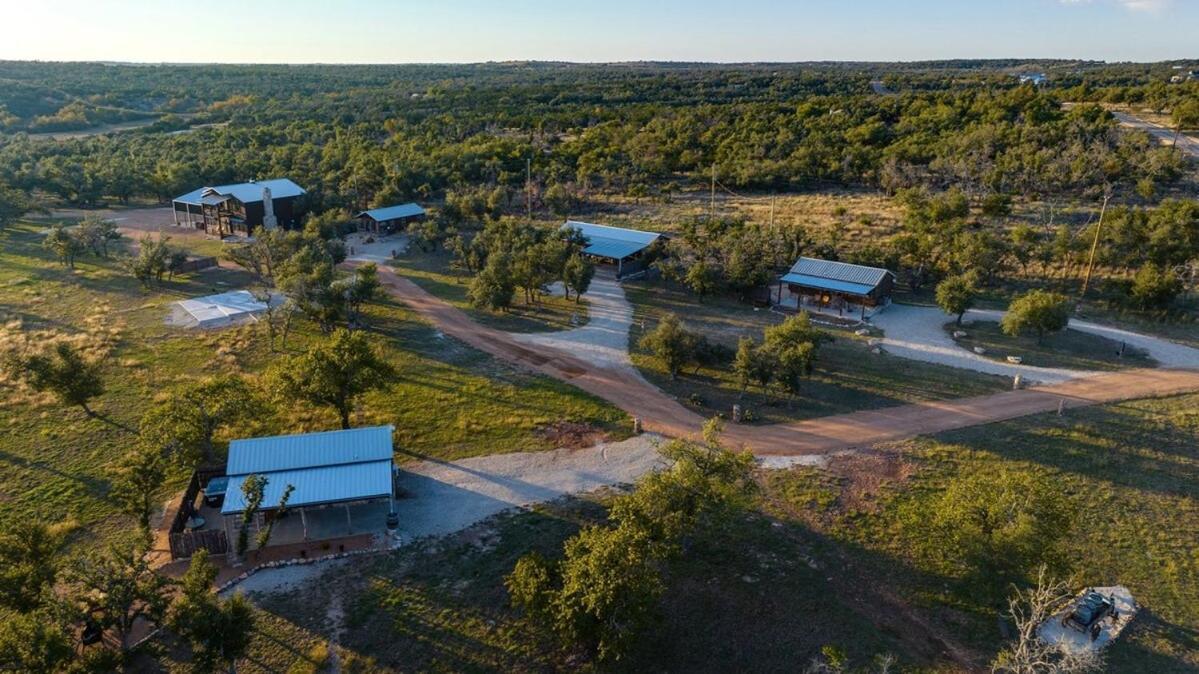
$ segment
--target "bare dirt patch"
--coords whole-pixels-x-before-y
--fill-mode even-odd
[[[605,431],[590,424],[566,421],[559,421],[537,430],[536,433],[557,448],[578,449],[590,447],[609,440],[609,434]]]
[[[846,511],[874,511],[877,507],[878,497],[884,489],[907,482],[916,470],[914,464],[904,459],[903,454],[897,450],[874,450],[866,452],[840,453],[830,456],[828,470],[842,479],[843,483],[838,500],[839,509]]]

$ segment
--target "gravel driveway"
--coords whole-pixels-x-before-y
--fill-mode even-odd
[[[628,336],[633,318],[633,307],[627,300],[623,289],[613,274],[605,270],[598,270],[585,296],[589,304],[589,322],[582,327],[567,331],[548,333],[512,334],[513,339],[524,344],[550,347],[566,351],[599,367],[633,369],[628,354]],[[561,294],[561,289],[555,288],[556,293]]]
[[[1019,375],[1031,382],[1054,383],[1101,374],[1097,371],[1037,367],[992,360],[959,346],[942,326],[955,318],[934,307],[894,304],[872,318],[872,323],[885,331],[883,347],[893,355],[1003,376]],[[1145,350],[1163,367],[1199,367],[1199,350],[1147,335],[1072,319],[1069,326],[1076,330],[1095,334]],[[999,321],[1006,312],[991,310],[971,310],[966,315],[966,319]]]

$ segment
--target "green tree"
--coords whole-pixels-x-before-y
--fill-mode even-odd
[[[1173,148],[1176,149],[1178,139],[1184,129],[1193,129],[1199,126],[1199,99],[1191,97],[1181,99],[1174,107],[1171,112],[1171,116],[1175,126],[1175,130]]]
[[[85,246],[77,234],[61,224],[56,224],[50,230],[43,242],[44,247],[55,255],[61,263],[69,269],[74,269],[76,257],[85,250]]]
[[[1036,333],[1038,343],[1041,343],[1045,334],[1060,331],[1068,326],[1070,307],[1068,298],[1057,294],[1041,290],[1032,290],[1014,299],[1001,321],[1001,328],[1008,335],[1015,336],[1031,331]]]
[[[720,276],[718,268],[712,263],[705,260],[698,260],[688,267],[683,282],[701,299],[716,292],[719,288]]]
[[[532,621],[556,635],[566,646],[582,646],[601,661],[619,661],[657,616],[658,601],[665,589],[663,576],[670,561],[683,554],[682,540],[728,520],[751,502],[753,458],[747,454],[734,453],[718,445],[719,424],[711,421],[704,429],[704,444],[677,439],[660,449],[667,467],[640,479],[632,492],[614,500],[610,512],[611,526],[588,526],[564,543],[562,560],[553,564],[535,553],[522,557],[505,581],[513,604],[523,609]]]
[[[287,294],[292,305],[316,324],[323,333],[330,334],[345,316],[346,304],[343,296],[334,285],[335,279],[334,263],[327,254],[312,246],[304,246],[284,263],[276,274],[278,287]]]
[[[974,474],[952,481],[939,498],[933,499],[923,510],[912,515],[912,527],[924,532],[922,545],[927,553],[944,563],[954,573],[972,579],[988,591],[1001,592],[1010,582],[1025,582],[1040,564],[1061,565],[1063,552],[1061,543],[1066,540],[1076,518],[1074,507],[1056,484],[1042,476],[1010,469]]]
[[[129,271],[145,288],[149,288],[155,283],[161,283],[164,277],[169,273],[173,276],[181,261],[186,261],[186,254],[170,245],[170,237],[164,235],[154,239],[148,234],[139,241],[137,254],[126,261],[126,266]]]
[[[677,315],[667,312],[661,318],[655,328],[640,339],[639,346],[653,354],[667,371],[672,379],[676,379],[678,374],[687,363],[691,361],[696,342],[695,336],[684,329]]]
[[[160,624],[168,605],[167,591],[170,581],[151,567],[147,554],[150,542],[143,540],[125,544],[113,544],[103,550],[84,553],[78,557],[67,567],[66,576],[81,604],[94,607],[100,629],[113,630],[119,639],[122,651],[127,651],[134,626],[141,619],[152,625]]]
[[[488,255],[486,264],[471,282],[468,294],[471,304],[476,307],[495,311],[506,310],[511,304],[516,285],[512,278],[511,267],[511,259],[506,252]]]
[[[191,646],[193,667],[200,672],[212,672],[226,668],[232,673],[236,661],[246,655],[253,634],[255,619],[252,607],[240,593],[227,600],[220,600],[212,589],[218,570],[208,559],[208,551],[200,550],[191,558],[190,565],[180,581],[180,590],[170,607],[167,617],[167,626]]]
[[[827,333],[814,327],[807,312],[802,312],[789,317],[781,323],[765,329],[762,349],[767,353],[772,371],[771,379],[779,384],[788,395],[792,398],[800,392],[802,381],[813,373],[820,345],[832,339]]]
[[[356,268],[351,276],[333,282],[334,292],[340,295],[345,305],[348,324],[352,327],[361,324],[361,308],[364,303],[372,301],[379,295],[381,284],[378,278],[377,268],[374,263],[366,263]]]
[[[316,405],[327,405],[337,412],[343,429],[350,429],[350,414],[356,400],[367,392],[388,388],[396,373],[394,367],[381,356],[371,344],[371,336],[364,333],[338,329],[326,340],[317,344],[303,354],[282,359],[271,369],[268,378],[276,394],[283,399],[300,400]]]
[[[224,448],[216,440],[216,434],[260,419],[269,413],[268,407],[244,378],[236,375],[220,375],[177,387],[170,392],[166,398],[152,406],[143,416],[140,423],[140,436],[147,446],[180,456],[184,464],[191,467],[216,465]]]
[[[89,214],[79,222],[77,234],[81,242],[97,256],[105,258],[109,256],[110,246],[122,238],[115,222],[95,215]]]
[[[20,191],[0,183],[0,230],[34,209],[27,195]]]
[[[581,295],[588,291],[595,272],[594,264],[587,260],[583,256],[576,253],[568,257],[561,274],[566,296],[569,300],[570,293],[574,291],[576,304],[581,301]]]
[[[242,481],[241,488],[243,500],[243,507],[236,548],[237,556],[243,556],[247,550],[249,545],[249,528],[261,506],[264,496],[264,492],[269,480],[263,475],[253,474],[248,476]]]
[[[1168,307],[1182,290],[1182,282],[1171,269],[1160,267],[1149,261],[1141,267],[1135,275],[1129,293],[1133,300],[1143,309]]]
[[[278,519],[282,517],[286,514],[287,505],[295,488],[293,484],[287,484],[281,495],[276,507],[265,515],[266,522],[266,526],[259,531],[256,539],[257,547],[261,549],[267,546],[273,532],[273,528]]]
[[[165,474],[164,462],[160,449],[142,446],[134,449],[127,454],[118,465],[111,495],[126,513],[136,517],[143,536],[151,536],[150,520],[158,502],[156,495],[162,487]]]
[[[10,614],[0,621],[0,671],[10,671],[31,674],[57,674],[68,670],[68,666],[74,658],[74,645],[60,621],[53,615],[45,611]]]
[[[16,363],[15,368],[31,388],[39,392],[50,392],[63,404],[79,406],[90,417],[98,416],[89,406],[89,401],[105,392],[97,363],[90,363],[68,342],[57,342],[49,353],[36,354]]]
[[[0,529],[0,606],[18,612],[31,612],[42,604],[46,592],[54,586],[58,572],[57,555],[63,544],[65,528],[48,526],[35,520],[17,519]]]
[[[947,314],[956,315],[956,324],[961,325],[964,315],[973,305],[976,297],[977,291],[972,275],[967,274],[947,277],[936,286],[936,301],[939,307]]]

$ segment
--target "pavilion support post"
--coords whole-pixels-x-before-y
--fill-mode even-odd
[[[622,274],[623,263],[623,259],[618,259],[618,265],[617,278],[619,278]]]
[[[346,518],[348,530],[348,534],[352,534],[353,528],[350,507],[348,503],[343,507],[345,508]]]
[[[175,208],[173,203],[172,207],[173,215],[173,221],[175,226],[178,227],[179,225],[178,212]]]
[[[303,507],[299,507],[302,525],[303,535],[303,540],[306,541],[309,539],[308,527],[306,517],[306,509]]]

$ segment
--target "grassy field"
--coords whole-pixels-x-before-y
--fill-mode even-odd
[[[0,523],[22,518],[73,519],[82,524],[77,540],[103,540],[132,532],[129,518],[119,515],[108,498],[110,468],[136,440],[124,427],[134,428],[147,405],[173,384],[227,371],[257,377],[276,356],[267,349],[261,325],[206,332],[187,331],[167,326],[164,321],[170,301],[244,286],[248,275],[219,268],[179,278],[147,292],[116,261],[82,257],[73,272],[60,267],[41,246],[41,226],[21,222],[0,231],[0,346],[57,339],[71,340],[102,359],[106,391],[94,406],[111,424],[18,388],[4,385],[0,418]],[[399,457],[428,456],[443,458],[552,448],[542,430],[564,420],[592,424],[618,437],[627,432],[626,416],[614,407],[555,380],[519,371],[439,334],[400,305],[386,300],[367,307],[366,321],[380,348],[400,373],[390,389],[368,395],[353,419],[354,424],[395,424]],[[287,410],[237,433],[299,432],[337,427],[332,411],[288,404]],[[296,352],[320,336],[301,320],[287,349]],[[163,487],[163,498],[180,487],[185,476],[177,473]]]
[[[451,256],[443,251],[429,253],[417,251],[410,251],[390,263],[397,272],[413,281],[429,292],[463,310],[479,323],[502,331],[523,333],[568,330],[585,324],[588,319],[588,307],[586,293],[580,303],[559,296],[543,296],[539,302],[526,304],[519,289],[509,312],[499,312],[477,309],[471,306],[467,297],[469,276],[452,270],[449,266]]]
[[[763,491],[757,508],[746,519],[696,539],[668,577],[668,591],[659,609],[663,620],[645,634],[629,660],[614,671],[711,671],[733,661],[748,671],[794,671],[829,643],[846,649],[860,666],[882,652],[897,655],[908,671],[960,671],[944,654],[951,651],[974,668],[984,668],[1003,643],[999,602],[980,599],[975,583],[929,561],[918,550],[937,543],[908,515],[938,498],[948,485],[970,476],[1012,471],[1049,477],[1077,508],[1077,523],[1062,535],[1067,576],[1075,588],[1118,583],[1128,586],[1144,609],[1109,655],[1111,672],[1194,672],[1199,660],[1199,394],[1166,399],[1136,401],[977,427],[832,459],[826,468],[801,467],[759,473]],[[327,605],[347,606],[340,634],[344,648],[403,671],[518,671],[576,668],[581,664],[557,652],[508,605],[502,579],[520,555],[534,549],[552,557],[580,525],[604,520],[604,493],[500,516],[452,536],[419,542],[382,557],[355,559],[302,588],[254,598],[264,609],[310,633],[329,633]]]
[[[384,557],[354,560],[298,591],[253,597],[265,609],[308,631],[328,630],[325,607],[335,603],[346,607],[341,642],[344,647],[400,671],[536,671],[576,669],[582,664],[558,652],[509,605],[503,579],[520,556],[533,549],[551,557],[560,555],[561,543],[582,525],[604,520],[603,496],[546,504],[526,513],[503,515],[447,538],[417,543]],[[901,648],[894,638],[877,632],[866,618],[839,600],[823,569],[808,564],[814,540],[800,528],[781,530],[756,514],[713,536],[694,541],[691,554],[670,573],[662,621],[616,671],[714,671],[735,662],[745,671],[792,671],[818,654],[823,645],[837,643],[852,647],[858,665],[876,654],[897,653]]]
[[[707,297],[702,303],[689,293],[677,292],[652,283],[625,283],[626,293],[635,308],[635,325],[630,335],[631,359],[648,380],[706,416],[721,413],[730,416],[733,404],[741,404],[761,423],[773,423],[928,400],[956,398],[998,391],[1010,386],[1006,379],[872,352],[865,338],[846,330],[827,328],[835,340],[821,346],[815,373],[804,385],[804,392],[792,401],[782,392],[751,387],[743,396],[730,367],[689,369],[673,381],[655,358],[638,346],[639,337],[651,329],[666,311],[677,314],[688,328],[734,349],[743,334],[761,341],[763,328],[782,322],[783,316],[722,297]]]
[[[1003,641],[996,623],[997,605],[980,600],[973,583],[929,561],[918,552],[927,545],[927,530],[905,521],[905,513],[919,512],[949,485],[972,475],[990,476],[1004,470],[1046,477],[1076,506],[1077,524],[1061,534],[1067,576],[1076,590],[1088,585],[1125,584],[1144,608],[1128,633],[1110,651],[1110,672],[1192,672],[1199,668],[1199,449],[1199,394],[1181,397],[1135,401],[1074,411],[1063,417],[1046,415],[952,432],[903,444],[873,463],[859,458],[826,470],[799,468],[775,474],[771,481],[772,511],[805,523],[851,553],[852,562],[876,582],[891,586],[911,603],[931,610],[939,629],[958,636],[980,652],[995,652]]]
[[[1114,370],[1154,366],[1155,362],[1146,352],[1127,346],[1122,354],[1119,342],[1097,335],[1070,329],[1047,335],[1039,343],[1034,335],[1010,336],[1002,331],[999,323],[992,321],[971,321],[960,327],[954,322],[945,324],[944,329],[951,334],[959,329],[968,335],[956,340],[962,347],[972,350],[979,345],[986,350],[984,357],[1001,362],[1008,356],[1020,356],[1024,365],[1084,370]]]

